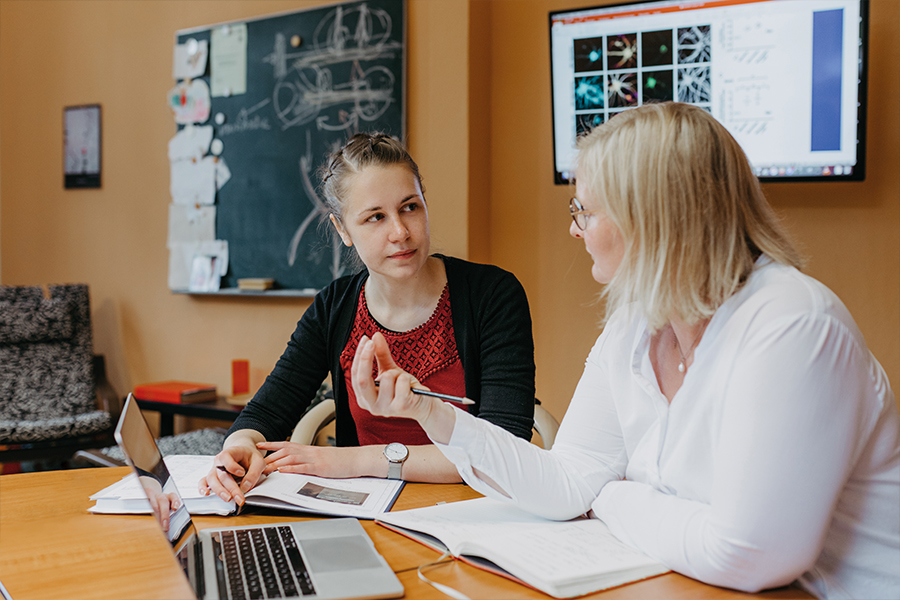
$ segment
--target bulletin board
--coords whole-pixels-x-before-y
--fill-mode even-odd
[[[215,194],[215,240],[227,243],[227,269],[222,274],[219,294],[236,293],[238,278],[273,278],[277,289],[267,294],[309,296],[352,269],[346,248],[326,233],[327,210],[318,188],[319,178],[316,172],[328,154],[340,148],[347,139],[358,131],[380,131],[405,140],[405,0],[369,0],[330,5],[236,22],[182,30],[176,33],[175,66],[180,48],[209,48],[206,70],[196,78],[205,81],[210,90],[208,120],[178,127],[212,126],[212,147],[218,153],[214,160],[230,174]],[[223,79],[228,59],[216,55],[217,44],[228,36],[246,35],[245,86],[241,89],[239,72],[236,79]]]

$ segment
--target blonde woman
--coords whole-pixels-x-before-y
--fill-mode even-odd
[[[376,417],[358,407],[348,374],[360,338],[376,336],[402,357],[403,368],[415,374],[422,386],[475,401],[465,409],[515,436],[531,439],[534,405],[534,364],[530,314],[524,290],[514,275],[491,265],[482,265],[430,252],[429,216],[418,166],[401,143],[384,134],[358,133],[329,158],[322,172],[322,190],[330,209],[331,225],[344,244],[355,251],[363,268],[356,274],[340,278],[319,293],[300,320],[280,360],[259,391],[235,421],[210,473],[199,482],[199,490],[243,504],[243,494],[255,485],[262,474],[276,471],[338,478],[368,476],[430,482],[460,482],[455,467],[433,445],[415,421]],[[308,446],[285,441],[312,400],[322,381],[330,374],[335,396],[337,447]]]
[[[642,107],[616,116],[580,141],[575,196],[570,202],[572,236],[582,239],[593,260],[592,277],[605,286],[608,320],[591,353],[551,451],[544,451],[451,407],[409,394],[411,380],[379,339],[361,341],[352,369],[357,401],[374,414],[414,418],[475,490],[551,518],[568,519],[587,512],[605,521],[616,536],[682,574],[713,584],[751,592],[796,582],[819,598],[900,598],[900,417],[887,379],[845,307],[827,287],[800,272],[798,254],[765,200],[740,146],[708,113],[692,106],[670,103]],[[373,359],[379,367],[380,388],[374,387],[371,375]]]

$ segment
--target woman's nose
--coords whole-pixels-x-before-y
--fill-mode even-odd
[[[581,229],[578,228],[574,220],[572,220],[571,224],[570,222],[569,232],[571,236],[577,238],[581,238],[583,233]]]
[[[392,222],[391,236],[393,240],[401,240],[407,238],[409,234],[408,229],[401,219],[397,218]]]

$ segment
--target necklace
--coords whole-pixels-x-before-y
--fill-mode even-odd
[[[678,365],[678,371],[681,373],[685,373],[687,367],[686,366],[687,357],[692,353],[701,336],[705,329],[707,322],[701,328],[698,332],[689,349],[687,355],[682,350],[679,341],[673,327],[672,329],[675,346],[681,356],[681,360]]]

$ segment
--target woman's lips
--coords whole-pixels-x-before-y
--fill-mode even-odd
[[[389,256],[389,258],[394,259],[403,259],[408,258],[415,254],[416,250],[411,248],[410,250],[406,250],[395,253]]]

